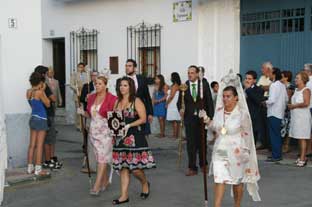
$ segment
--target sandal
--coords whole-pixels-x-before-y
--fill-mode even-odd
[[[298,167],[305,167],[307,164],[307,160],[303,161],[301,160],[300,159],[296,165]]]
[[[34,174],[37,176],[44,176],[42,177],[46,176],[49,176],[50,174],[50,172],[43,170],[42,171],[42,166],[41,165],[37,165],[35,166],[35,170]]]

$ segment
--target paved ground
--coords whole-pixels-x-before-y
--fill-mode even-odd
[[[113,183],[110,187],[107,192],[102,193],[100,197],[90,197],[88,193],[89,187],[87,175],[80,173],[81,161],[81,135],[71,126],[59,126],[58,145],[58,155],[64,162],[64,168],[59,171],[52,172],[52,178],[41,181],[30,182],[13,186],[6,188],[4,204],[5,207],[39,207],[43,206],[52,207],[57,207],[61,206],[72,207],[112,206],[111,201],[119,196],[119,179],[118,175],[114,174]],[[146,172],[151,183],[151,197],[145,201],[139,200],[140,187],[138,181],[132,179],[130,190],[130,203],[123,206],[140,207],[196,207],[203,206],[203,191],[202,176],[188,177],[184,176],[186,161],[184,152],[184,160],[181,168],[177,168],[176,164],[177,156],[177,141],[168,138],[161,139],[150,137],[149,142],[152,147],[158,164],[157,169]],[[258,203],[252,202],[246,192],[242,206],[251,207],[312,207],[312,170],[311,166],[301,169],[292,166],[291,161],[287,160],[281,165],[266,163],[260,160],[260,170],[262,177],[260,184],[260,193],[263,201]],[[233,206],[229,187],[224,200],[223,207]],[[212,206],[212,180],[209,178],[209,207]],[[263,154],[258,157],[263,160]]]

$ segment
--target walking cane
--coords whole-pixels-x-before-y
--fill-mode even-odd
[[[182,137],[183,131],[184,121],[184,117],[181,117],[180,130],[180,135],[178,147],[178,160],[177,164],[179,168],[180,167],[182,158],[182,151],[183,145],[182,146],[183,139],[183,135]],[[185,92],[188,88],[189,87],[185,84],[181,84],[179,88],[179,89],[182,94],[182,100],[181,107],[182,111],[185,111],[185,104],[184,100]]]
[[[205,126],[203,118],[201,118],[200,121],[200,133],[201,137],[202,153],[203,167],[203,172],[204,188],[205,206],[206,207],[208,207],[208,198],[207,181],[207,177],[206,160],[206,147],[205,130]],[[200,79],[200,109],[202,109],[204,108],[203,91],[203,76],[201,72]]]
[[[88,133],[86,129],[84,121],[84,117],[81,115],[80,114],[80,119],[83,137],[84,141],[86,145],[86,150],[84,150],[86,161],[87,168],[88,172],[89,182],[90,188],[92,184],[91,177],[91,172],[89,163],[88,148]],[[76,89],[78,105],[80,107],[82,106],[80,102],[80,93],[78,88],[78,84],[76,82]]]

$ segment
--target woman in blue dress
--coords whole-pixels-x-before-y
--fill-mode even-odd
[[[160,131],[159,137],[161,138],[165,137],[165,129],[166,109],[166,102],[168,94],[168,85],[166,85],[163,75],[160,75],[160,74],[155,77],[155,89],[153,95],[153,101],[152,99],[153,105],[154,117],[157,117],[159,121]]]

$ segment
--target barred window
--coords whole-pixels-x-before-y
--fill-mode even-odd
[[[305,21],[304,17],[305,13],[305,8],[298,8],[294,9],[288,9],[271,11],[252,13],[242,14],[241,36],[253,35],[268,34],[291,32],[300,32],[304,31],[304,27]],[[311,17],[311,23],[312,21],[312,15]],[[312,28],[312,22],[311,24],[311,30]],[[311,10],[312,12],[312,7]]]

